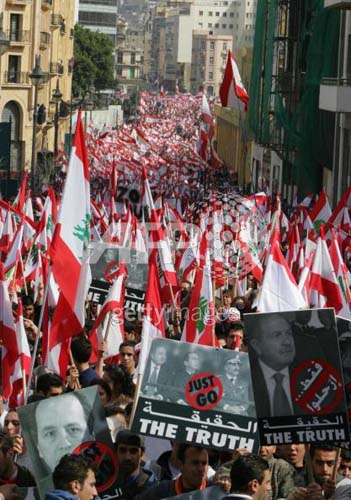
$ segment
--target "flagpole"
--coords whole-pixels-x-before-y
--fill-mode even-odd
[[[27,404],[28,399],[30,390],[31,381],[33,374],[35,362],[36,357],[40,338],[42,325],[43,321],[45,307],[48,296],[49,285],[52,271],[52,267],[50,266],[48,274],[44,291],[42,306],[41,307],[39,320],[38,325],[38,329],[33,349],[31,367],[27,384],[26,392],[25,397],[24,404]]]

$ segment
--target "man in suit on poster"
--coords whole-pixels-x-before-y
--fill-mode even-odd
[[[157,344],[151,352],[150,361],[146,367],[143,378],[144,381],[142,391],[146,397],[153,397],[162,400],[167,398],[168,394],[166,394],[169,383],[170,377],[169,369],[166,365],[167,359],[167,350],[166,346]]]
[[[257,417],[286,416],[302,412],[293,403],[290,388],[291,371],[296,355],[296,349],[291,324],[284,316],[277,314],[264,314],[252,319],[252,326],[248,328],[249,349],[250,361],[254,392],[260,397],[260,401],[256,405]]]

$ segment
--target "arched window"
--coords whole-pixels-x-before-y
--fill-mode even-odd
[[[18,105],[15,101],[9,101],[5,106],[3,110],[2,117],[2,122],[11,122],[11,140],[16,142],[20,140],[20,133],[21,129],[20,125],[21,125],[20,109]]]

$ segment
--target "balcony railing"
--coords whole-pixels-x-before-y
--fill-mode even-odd
[[[21,85],[26,84],[30,84],[29,74],[28,72],[10,71],[6,71],[5,73],[5,77],[3,82],[3,86],[5,84],[17,84]]]
[[[328,111],[350,113],[351,111],[351,78],[323,78],[320,85],[319,108]]]
[[[327,8],[336,8],[347,9],[351,9],[351,0],[324,0],[324,6]]]
[[[11,44],[15,43],[16,44],[21,44],[28,43],[29,41],[30,32],[29,31],[15,30],[7,30],[6,33],[8,39],[10,43]]]
[[[16,5],[21,6],[19,5],[24,5],[24,6],[30,3],[32,1],[30,0],[6,0],[7,4],[12,5]]]
[[[40,45],[44,47],[46,47],[50,44],[50,40],[51,36],[50,33],[45,32],[41,32],[40,35]]]
[[[43,10],[47,10],[52,8],[53,0],[42,0],[41,3],[41,5]]]
[[[64,74],[64,67],[62,64],[58,63],[50,63],[50,74],[53,75],[60,75]]]
[[[51,17],[51,26],[56,27],[61,26],[63,22],[63,18],[61,14],[52,14]]]

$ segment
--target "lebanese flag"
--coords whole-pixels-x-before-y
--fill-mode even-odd
[[[203,129],[201,125],[200,126],[200,130],[198,140],[196,145],[196,149],[201,158],[205,161],[207,161],[208,136],[207,131]]]
[[[229,49],[228,53],[227,62],[222,83],[219,91],[221,102],[223,107],[238,109],[241,111],[247,111],[248,109],[249,96],[243,84],[238,67],[231,51]]]
[[[16,328],[12,311],[12,305],[9,296],[6,280],[5,281],[4,267],[2,263],[0,263],[0,338],[2,345],[1,351],[2,357],[1,369],[3,390],[2,394],[4,401],[8,401],[12,392],[12,379],[14,372],[16,363],[19,357],[19,351],[17,343]]]
[[[273,233],[265,271],[257,303],[257,310],[260,312],[276,312],[306,308],[306,304],[298,288],[294,277],[280,249],[279,236],[279,231],[277,228]]]
[[[327,196],[325,191],[323,190],[320,194],[318,199],[314,206],[310,211],[310,217],[314,225],[315,229],[318,234],[319,228],[321,224],[325,224],[330,218],[331,214],[332,214]]]
[[[335,227],[341,225],[343,219],[344,209],[351,209],[351,185],[345,192],[334,210],[330,217],[328,221],[329,225],[333,225]]]
[[[201,120],[210,125],[210,127],[214,126],[213,117],[205,94],[202,95],[201,112]]]
[[[107,340],[107,350],[105,354],[105,358],[118,355],[120,345],[124,340],[124,311],[125,281],[127,274],[127,269],[125,264],[121,263],[116,273],[115,280],[112,285],[100,312],[93,325],[91,331],[90,339],[93,347],[92,357],[90,359],[91,364],[98,360],[98,346],[104,339],[108,327],[109,329]],[[103,323],[109,312],[112,317],[104,326]]]
[[[318,308],[330,307],[334,307],[336,313],[343,307],[343,301],[341,293],[335,273],[329,252],[324,236],[324,231],[322,226],[320,229],[320,235],[317,240],[317,244],[312,266],[310,282],[310,300],[311,306]]]
[[[195,343],[210,346],[219,346],[217,338],[214,332],[215,324],[215,313],[211,272],[211,264],[208,241],[209,239],[209,234],[206,230],[200,243],[200,264],[196,272],[194,287],[191,296],[189,307],[189,314],[184,326],[181,340],[187,342]]]
[[[25,387],[22,386],[27,380],[30,373],[32,360],[27,337],[23,320],[23,311],[22,302],[19,298],[18,303],[16,326],[16,338],[18,357],[15,363],[11,377],[12,391],[9,403],[9,407],[12,408],[24,404]]]
[[[90,241],[90,194],[88,160],[88,156],[80,113],[79,112],[67,175],[58,218],[51,246],[52,270],[56,282],[60,289],[60,297],[54,314],[50,340],[50,350],[64,339],[78,333],[83,329],[85,320],[85,300],[91,279],[90,266],[85,260],[85,251]]]
[[[149,271],[148,282],[144,304],[144,313],[142,331],[142,336],[139,360],[137,367],[136,376],[144,373],[152,341],[155,338],[165,338],[165,324],[161,300],[161,289],[158,272],[157,263],[157,250],[153,249],[149,257]]]
[[[347,268],[343,260],[341,253],[340,248],[337,241],[336,235],[334,230],[332,230],[332,237],[329,248],[330,257],[332,262],[334,271],[341,291],[342,303],[342,308],[338,311],[335,312],[340,316],[344,318],[351,319],[351,312],[350,308],[351,298],[350,290],[349,273]]]
[[[177,270],[178,282],[180,283],[187,278],[190,273],[199,262],[199,253],[198,232],[194,232],[178,263]]]

